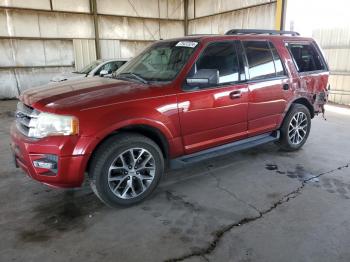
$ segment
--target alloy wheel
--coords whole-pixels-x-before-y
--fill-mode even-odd
[[[299,145],[305,138],[307,134],[308,126],[308,119],[305,113],[301,112],[297,112],[292,118],[289,125],[288,130],[288,137],[290,142],[295,145]]]
[[[154,157],[152,155],[148,150],[141,148],[131,148],[118,155],[114,160],[110,166],[108,172],[108,183],[111,190],[117,197],[124,199],[131,199],[136,197],[140,195],[147,190],[147,189],[151,184],[154,178],[156,170]]]

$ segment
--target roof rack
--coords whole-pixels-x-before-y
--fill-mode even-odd
[[[297,32],[293,31],[272,30],[258,29],[231,29],[224,34],[227,35],[231,35],[250,34],[260,34],[279,35],[288,35],[297,36],[301,35]]]

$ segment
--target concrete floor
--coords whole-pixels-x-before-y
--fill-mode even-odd
[[[318,117],[312,122],[312,130],[308,141],[300,152],[289,153],[281,152],[272,144],[215,159],[181,170],[168,173],[151,199],[135,207],[120,209],[111,209],[101,204],[88,187],[77,190],[63,190],[51,189],[30,179],[12,165],[9,148],[9,128],[15,101],[0,102],[0,235],[0,261],[181,261],[323,261],[350,261],[350,110],[344,109],[327,113],[327,122]],[[339,110],[331,106],[332,111]]]

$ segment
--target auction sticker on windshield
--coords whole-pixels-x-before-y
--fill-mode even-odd
[[[198,42],[186,41],[181,41],[177,43],[176,46],[181,47],[188,47],[192,48],[197,47],[195,46],[199,43]]]

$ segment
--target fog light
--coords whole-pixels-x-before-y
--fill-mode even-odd
[[[45,158],[38,159],[33,161],[33,163],[34,167],[48,169],[55,172],[57,169],[57,161],[58,159],[56,155],[45,155]]]

